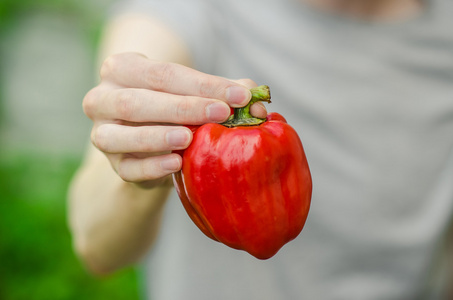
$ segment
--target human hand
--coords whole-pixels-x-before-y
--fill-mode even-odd
[[[196,125],[212,122],[224,122],[230,114],[230,107],[241,107],[247,104],[251,96],[249,89],[257,84],[250,80],[239,80],[235,81],[203,73],[181,65],[154,61],[135,53],[125,53],[112,56],[105,60],[101,68],[101,83],[88,92],[83,101],[84,112],[93,122],[91,137],[92,142],[109,160],[113,168],[122,179],[128,182],[138,183],[142,186],[148,187],[160,184],[165,177],[181,168],[182,160],[179,155],[170,151],[187,148],[192,139],[192,131],[181,125]],[[262,118],[266,116],[266,110],[262,104],[258,103],[251,107],[252,114]]]

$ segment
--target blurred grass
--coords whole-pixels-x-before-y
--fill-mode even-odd
[[[0,299],[4,300],[93,299],[139,299],[137,272],[133,269],[128,269],[102,279],[90,276],[84,269],[73,253],[66,217],[66,201],[67,187],[79,161],[65,156],[49,156],[41,154],[9,154],[0,155]]]
[[[0,300],[23,300],[110,299],[139,299],[138,273],[133,267],[104,278],[96,278],[88,274],[73,252],[70,233],[67,226],[66,199],[68,185],[80,161],[80,157],[76,157],[66,154],[38,152],[31,149],[12,149],[0,139]],[[94,55],[107,5],[115,0],[0,0],[0,42],[6,34],[14,34],[16,26],[26,18],[36,13],[41,13],[63,15],[74,26],[78,26],[91,41],[91,51]],[[6,125],[3,117],[8,113],[4,108],[5,98],[2,90],[3,80],[0,80],[0,126]],[[8,71],[4,67],[4,58],[2,54],[7,45],[0,43],[0,75],[7,76]]]

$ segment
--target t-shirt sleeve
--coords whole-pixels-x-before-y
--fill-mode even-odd
[[[209,43],[212,32],[210,22],[209,6],[206,0],[122,0],[113,5],[111,11],[112,16],[118,15],[124,13],[143,13],[148,15],[153,18],[156,18],[168,25],[168,27],[181,37],[188,47],[192,58],[196,67],[203,70],[203,66],[208,66],[208,61],[211,56]]]

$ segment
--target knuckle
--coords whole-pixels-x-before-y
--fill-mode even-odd
[[[178,101],[176,105],[174,107],[174,114],[176,119],[183,123],[187,122],[189,116],[194,116],[194,113],[192,107],[192,103],[191,98],[187,97],[183,97],[180,101]]]
[[[95,114],[96,108],[97,107],[98,93],[97,88],[92,88],[84,97],[82,103],[82,108],[84,112],[89,118],[93,118]]]
[[[118,164],[116,171],[117,174],[123,181],[128,182],[133,182],[133,178],[130,176],[126,160],[122,159]]]
[[[198,90],[199,95],[202,97],[211,98],[222,99],[223,97],[223,92],[216,88],[218,87],[215,83],[213,79],[204,77],[200,77],[197,82]]]
[[[131,161],[131,158],[123,157],[119,162],[115,170],[117,174],[123,181],[132,183],[143,184],[143,186],[152,187],[158,183],[168,175],[168,172],[162,170],[159,163],[159,156],[154,156],[143,159]]]
[[[115,54],[106,58],[103,62],[100,69],[100,77],[103,78],[108,78],[113,73],[114,73],[118,66],[120,60],[121,54]]]
[[[104,152],[109,152],[109,144],[108,131],[106,127],[106,125],[100,125],[100,126],[93,128],[92,132],[91,133],[91,140],[95,147]]]
[[[128,164],[120,163],[118,169],[118,174],[124,181],[129,182],[136,182],[136,183],[157,178],[156,173],[154,168],[148,164],[146,158],[141,160],[137,161],[132,166],[128,166],[136,169],[131,171],[126,165]]]
[[[127,156],[123,156],[117,165],[116,170],[117,175],[124,181],[134,183],[139,183],[151,180],[159,179],[161,177],[160,172],[156,165],[154,157],[145,158],[141,159],[133,158]]]
[[[149,75],[148,81],[153,90],[160,91],[165,91],[171,86],[174,81],[175,76],[177,76],[175,68],[175,64],[171,63],[157,62],[152,65],[152,70],[150,70]]]
[[[137,128],[136,133],[135,141],[138,146],[136,147],[143,150],[142,151],[148,152],[152,152],[153,151],[152,142],[153,142],[148,129],[145,127],[141,127],[143,128]]]
[[[155,169],[152,165],[146,163],[146,160],[144,160],[140,165],[140,173],[142,180],[151,180],[156,178]]]
[[[116,99],[117,97],[116,106],[116,110],[119,117],[125,120],[130,120],[134,114],[135,108],[137,104],[137,98],[134,94],[134,93],[128,90],[121,90],[117,92]]]

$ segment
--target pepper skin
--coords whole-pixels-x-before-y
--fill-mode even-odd
[[[302,230],[308,215],[311,200],[312,184],[309,168],[302,144],[295,130],[287,124],[285,119],[277,113],[271,113],[264,122],[258,125],[246,126],[226,127],[220,124],[209,123],[193,129],[194,135],[191,145],[184,151],[179,153],[183,156],[182,170],[173,175],[175,187],[186,211],[192,220],[205,235],[230,247],[246,251],[259,259],[267,259],[273,256],[287,243],[297,237]]]

